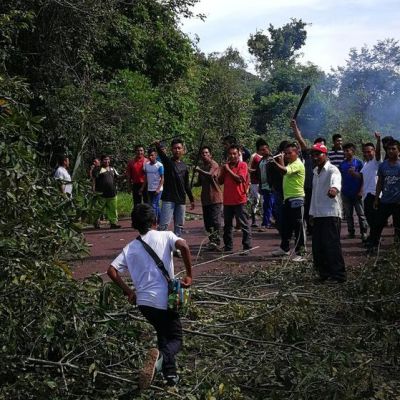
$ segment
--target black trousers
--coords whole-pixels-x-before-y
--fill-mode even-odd
[[[138,307],[142,314],[155,329],[157,334],[158,348],[163,358],[162,371],[165,377],[176,375],[176,367],[175,356],[180,350],[182,346],[182,325],[178,314],[170,310],[163,310],[148,306],[140,305]]]
[[[133,221],[133,209],[134,209],[136,205],[143,203],[148,203],[148,195],[146,190],[144,190],[142,194],[139,194],[139,190],[141,189],[142,185],[143,184],[138,183],[132,184],[131,188],[132,190],[133,206],[131,216],[132,223]]]
[[[242,241],[243,249],[247,250],[251,248],[251,231],[245,204],[238,205],[225,205],[223,210],[224,214],[224,230],[223,237],[224,245],[226,250],[233,250],[233,221],[234,215],[241,226],[242,234]]]
[[[343,282],[346,278],[345,265],[342,253],[340,238],[341,228],[341,220],[337,217],[319,217],[313,219],[312,249],[314,266],[322,279],[332,278]]]
[[[305,188],[305,194],[304,213],[304,219],[306,224],[307,230],[307,234],[312,234],[312,227],[309,221],[309,213],[311,202],[312,192],[312,188]]]
[[[376,223],[377,211],[378,210],[375,210],[373,206],[375,198],[374,194],[368,193],[364,200],[363,205],[364,203],[364,211],[367,222],[371,230]]]
[[[203,212],[203,217],[204,225],[206,230],[209,234],[209,238],[210,242],[220,245],[221,213],[221,209],[222,205],[220,203],[216,204],[213,204],[202,206]]]
[[[295,250],[296,254],[301,253],[305,246],[304,229],[304,206],[294,207],[293,208],[290,200],[285,200],[283,207],[282,219],[281,242],[281,249],[285,251],[290,251],[290,241],[294,231],[295,237]]]
[[[369,240],[370,246],[374,247],[378,246],[381,237],[382,231],[385,225],[388,218],[392,216],[393,220],[393,224],[395,236],[396,241],[400,241],[400,204],[396,203],[380,203],[376,215],[376,223],[371,229]]]

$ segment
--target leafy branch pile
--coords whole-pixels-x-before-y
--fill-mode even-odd
[[[398,254],[392,253],[391,257],[353,271],[346,285],[318,285],[313,283],[311,266],[275,266],[265,271],[261,264],[253,274],[238,276],[204,276],[198,279],[194,293],[194,306],[184,320],[185,349],[179,360],[183,380],[177,393],[166,393],[160,388],[163,382],[156,380],[150,392],[140,394],[137,390],[137,372],[146,350],[154,340],[153,331],[137,310],[128,305],[118,289],[95,276],[82,283],[73,282],[56,266],[47,269],[53,273],[46,282],[51,285],[46,289],[19,282],[20,292],[5,297],[0,309],[7,309],[15,322],[9,329],[9,342],[3,350],[7,367],[1,370],[0,378],[5,384],[1,393],[6,398],[38,398],[46,395],[52,398],[130,398],[239,399],[396,399],[399,394],[399,365],[400,335],[398,318],[400,303]],[[5,333],[2,319],[2,338]]]
[[[208,389],[206,398],[228,399],[394,399],[400,396],[399,381],[400,327],[399,323],[400,295],[398,253],[394,252],[387,258],[352,271],[348,283],[344,285],[322,285],[313,283],[312,266],[278,266],[256,272],[247,276],[211,278],[203,277],[198,284],[198,300],[216,301],[199,305],[197,318],[193,316],[187,324],[189,332],[187,342],[188,360],[192,360],[191,372],[184,375],[188,382],[188,390]]]

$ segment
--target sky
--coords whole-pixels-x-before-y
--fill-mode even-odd
[[[213,52],[222,52],[229,46],[238,49],[249,65],[249,70],[254,71],[254,64],[247,49],[247,41],[251,33],[268,29],[269,24],[279,27],[289,22],[291,18],[301,19],[311,25],[306,27],[307,35],[306,45],[300,50],[303,54],[300,60],[303,64],[310,61],[328,72],[331,68],[344,65],[351,48],[359,49],[364,45],[372,46],[379,40],[390,38],[400,39],[400,0],[201,0],[193,9],[195,13],[205,14],[206,18],[204,22],[199,19],[183,20],[182,30],[194,39],[197,34],[200,40],[198,46],[202,52],[207,54]]]

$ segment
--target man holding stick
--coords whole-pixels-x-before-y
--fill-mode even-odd
[[[298,150],[296,142],[287,144],[281,157],[272,159],[283,175],[283,192],[284,196],[282,229],[281,234],[281,243],[280,248],[272,252],[272,256],[279,256],[290,255],[290,240],[294,230],[295,236],[295,250],[296,256],[292,260],[299,263],[305,259],[301,256],[305,246],[304,221],[304,199],[305,195],[304,191],[305,169],[303,164],[298,157]],[[287,165],[283,162],[285,157]]]

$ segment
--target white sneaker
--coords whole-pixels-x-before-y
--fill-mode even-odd
[[[176,249],[173,253],[173,256],[177,258],[182,258],[182,256],[181,251],[177,249],[177,251]]]
[[[306,258],[303,257],[299,255],[295,256],[292,260],[292,261],[297,262],[302,262],[306,261]]]
[[[290,251],[287,251],[287,252],[280,248],[271,252],[271,255],[277,257],[282,256],[286,256],[290,255]]]

